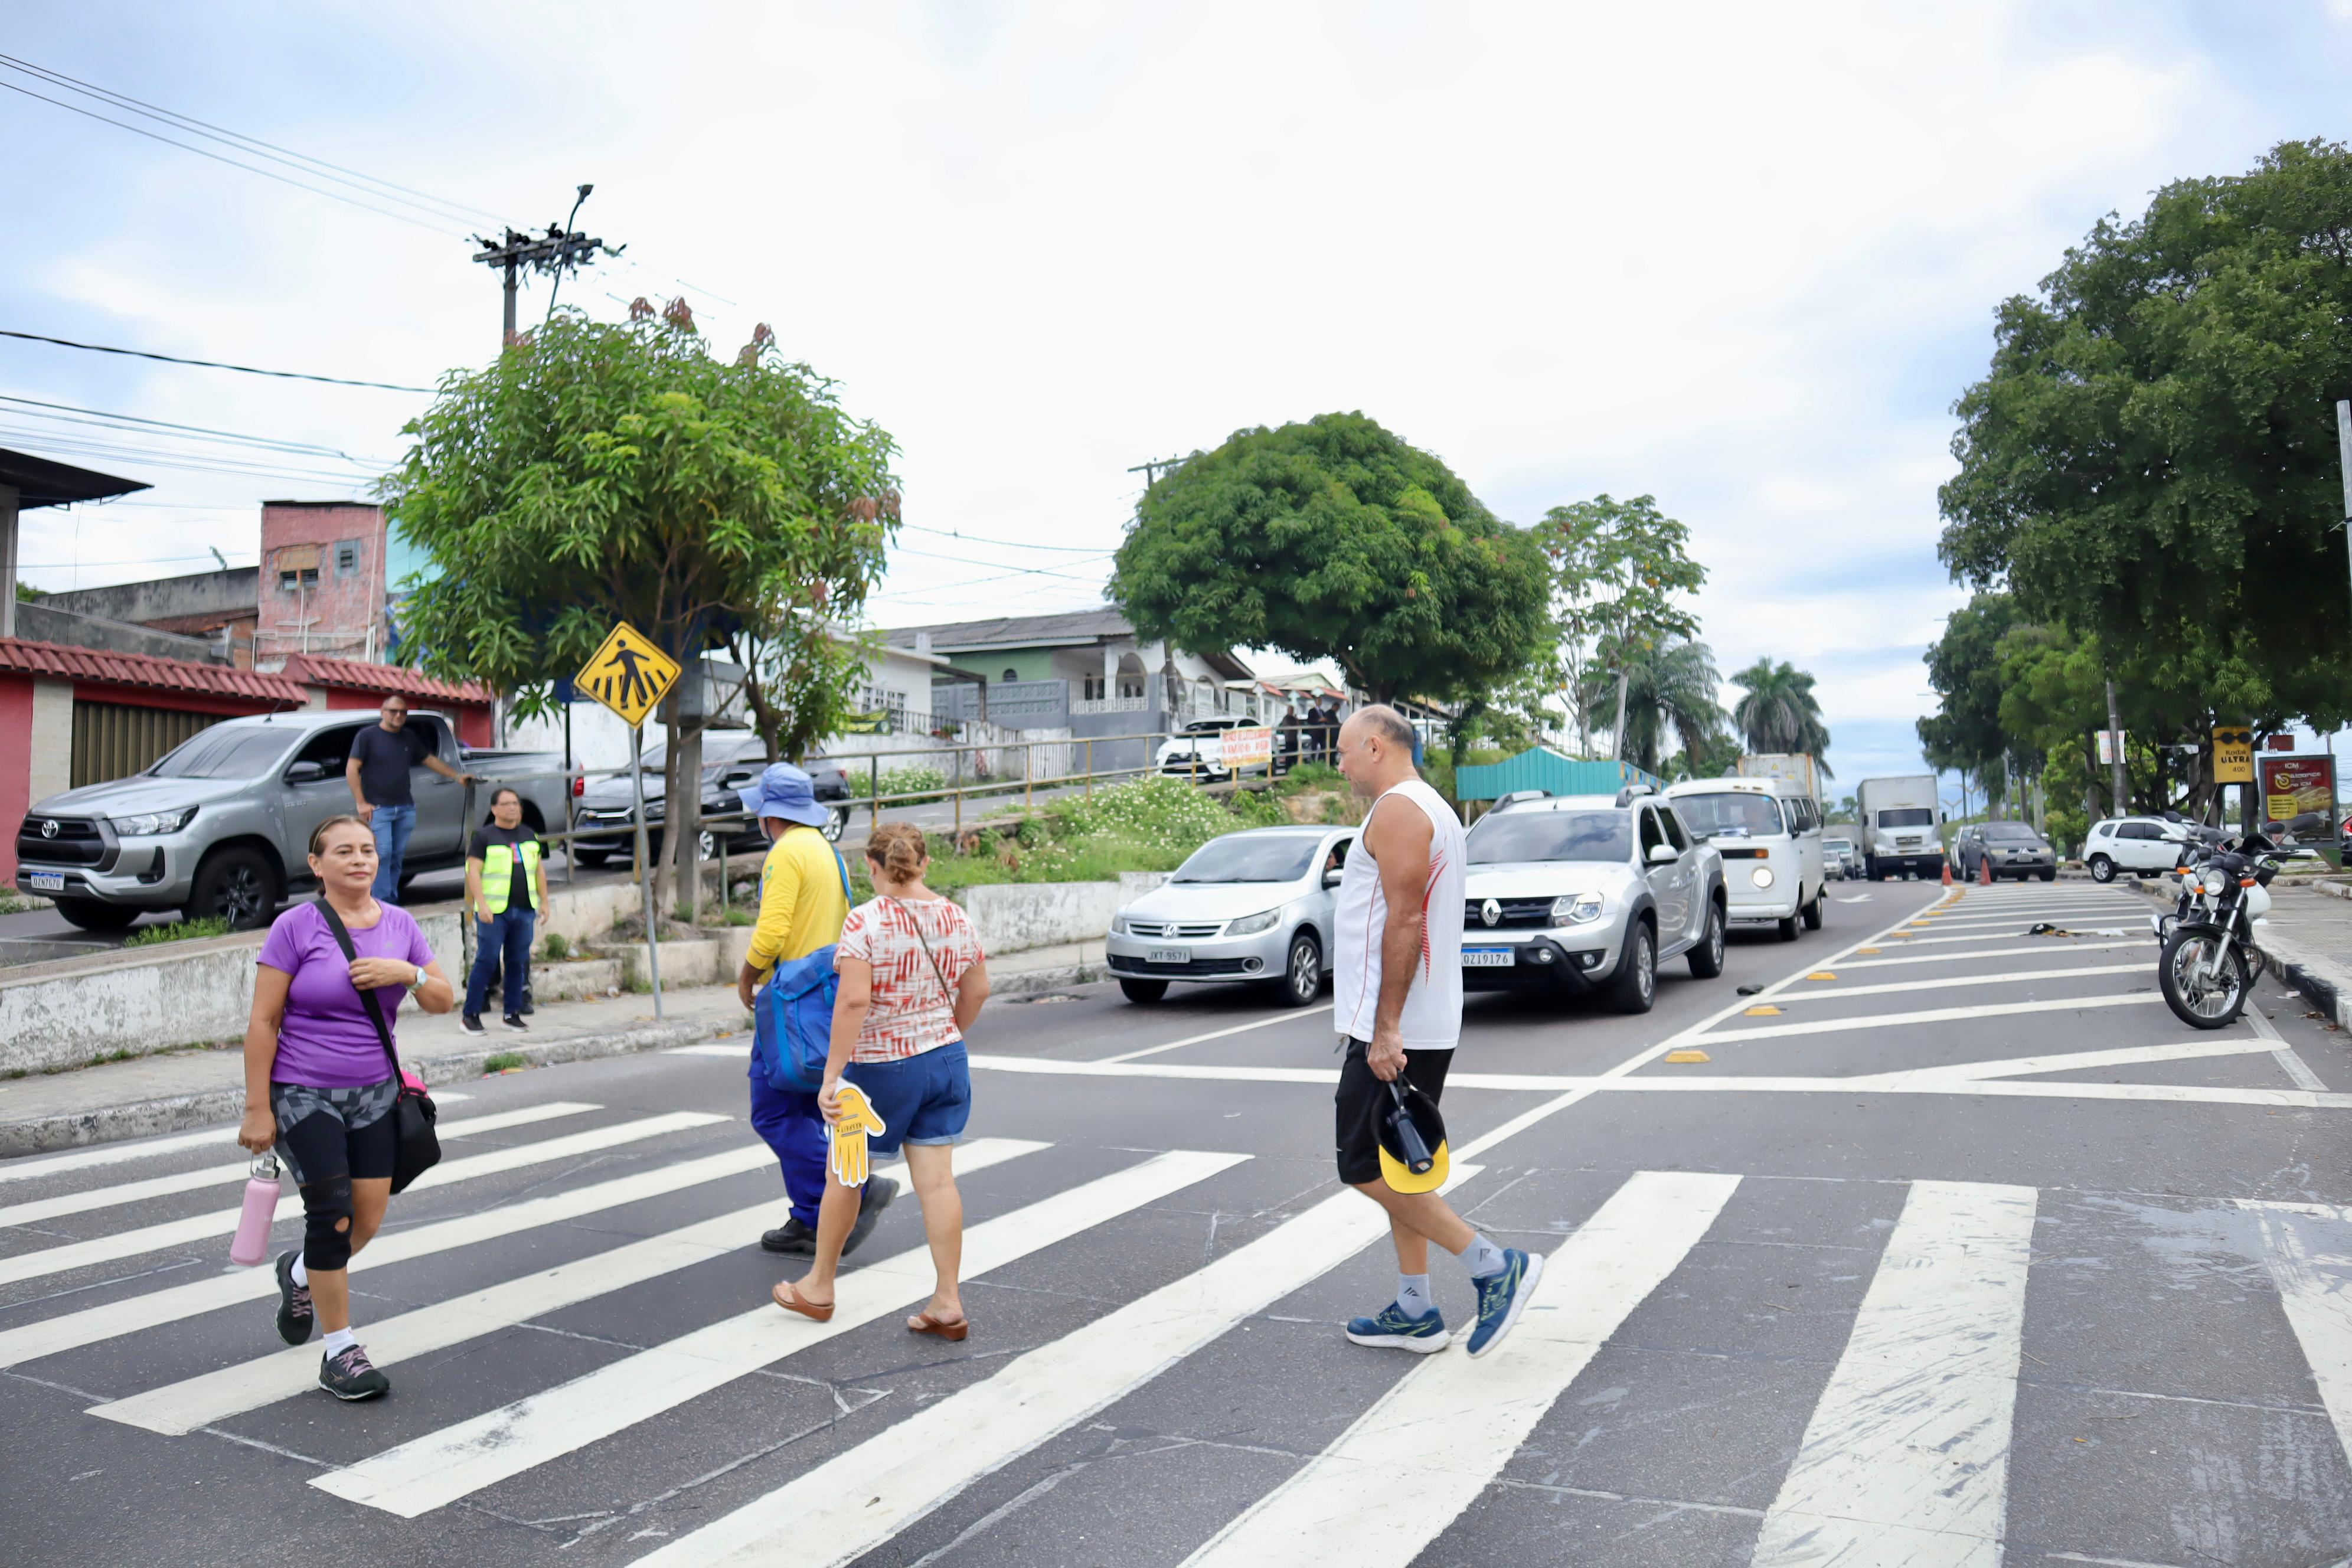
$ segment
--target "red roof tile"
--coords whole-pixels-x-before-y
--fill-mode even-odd
[[[441,701],[488,704],[496,700],[493,690],[476,682],[457,683],[436,679],[412,668],[311,655],[297,655],[288,658],[283,673],[290,679],[306,684],[391,693]]]
[[[261,706],[299,708],[307,705],[310,694],[299,682],[287,677],[233,668],[228,667],[16,638],[0,638],[0,671],[59,679],[110,683],[251,700]]]

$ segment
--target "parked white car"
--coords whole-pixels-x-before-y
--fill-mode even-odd
[[[1160,744],[1153,765],[1158,772],[1173,776],[1194,777],[1205,782],[1224,782],[1237,771],[1227,763],[1223,756],[1223,735],[1228,730],[1255,727],[1256,721],[1247,717],[1227,715],[1195,720],[1185,724],[1182,730]]]
[[[2100,821],[2091,827],[2084,842],[2083,861],[2095,881],[2111,882],[2118,874],[2130,873],[2145,879],[2173,870],[2184,847],[2194,837],[2187,826],[2147,816]]]

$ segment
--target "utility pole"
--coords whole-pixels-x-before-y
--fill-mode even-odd
[[[518,297],[520,275],[526,268],[551,276],[558,289],[564,273],[593,262],[598,253],[617,258],[626,247],[611,247],[570,226],[580,207],[594,187],[590,183],[578,185],[574,206],[562,226],[550,224],[544,235],[531,235],[508,226],[499,241],[473,235],[473,241],[483,247],[473,260],[503,270],[503,345],[512,346],[518,336]],[[551,290],[549,309],[551,312],[554,296]]]
[[[1157,480],[1158,471],[1161,469],[1172,469],[1185,460],[1180,457],[1166,459],[1150,460],[1143,464],[1128,468],[1128,472],[1144,472],[1147,476],[1147,494]]]
[[[2128,813],[2126,773],[2123,747],[2124,741],[2115,685],[2111,678],[2105,681],[2105,697],[2108,718],[2111,751],[2112,815],[2119,817]]]

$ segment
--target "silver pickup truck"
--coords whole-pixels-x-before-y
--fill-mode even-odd
[[[16,833],[17,889],[50,899],[66,920],[86,930],[122,930],[145,911],[180,910],[188,917],[222,916],[236,930],[267,925],[289,892],[315,885],[307,869],[307,841],[317,822],[354,807],[344,771],[352,740],[375,717],[368,711],[292,711],[226,721],[205,729],[137,774],[52,795],[33,805]],[[419,710],[407,720],[450,767],[476,776],[476,816],[487,820],[489,785],[509,781],[521,796],[525,823],[541,832],[566,827],[571,789],[555,752],[463,750],[442,714]],[[458,866],[463,858],[463,785],[419,765],[411,773],[417,816],[405,853],[404,874]]]

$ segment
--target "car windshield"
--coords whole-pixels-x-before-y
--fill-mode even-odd
[[[263,776],[299,736],[290,727],[250,728],[218,726],[203,731],[163,756],[146,771],[151,776],[214,779],[247,779]]]
[[[1727,792],[1674,796],[1673,805],[1695,832],[1703,837],[1731,836],[1759,837],[1781,835],[1786,832],[1780,805],[1770,796],[1752,793]]]
[[[1932,812],[1927,808],[1889,808],[1877,813],[1877,825],[1883,828],[1913,827],[1925,827],[1932,825]]]
[[[1314,834],[1232,835],[1211,841],[1193,853],[1172,876],[1171,882],[1186,883],[1284,882],[1297,880],[1307,874],[1321,838]]]
[[[1622,862],[1632,858],[1632,814],[1619,811],[1569,812],[1557,810],[1512,812],[1486,817],[1468,835],[1468,858],[1472,865],[1539,861]]]
[[[1982,830],[1983,838],[1994,842],[2038,843],[2041,837],[2026,825],[2016,823],[1997,823],[1987,825]]]

